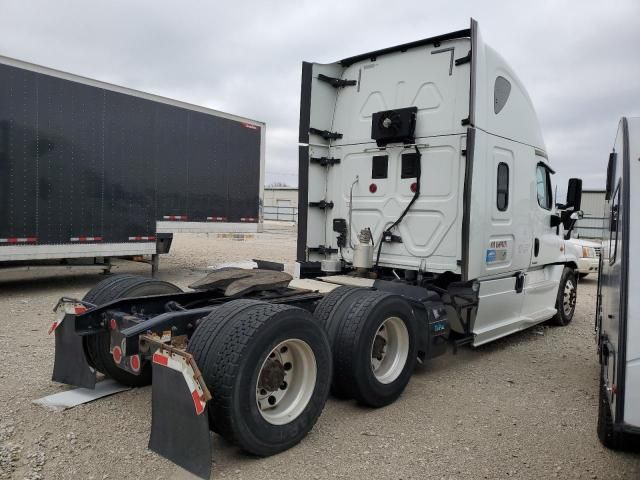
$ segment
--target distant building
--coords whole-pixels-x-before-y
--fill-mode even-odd
[[[583,219],[579,220],[576,225],[575,236],[581,238],[585,238],[600,239],[602,234],[602,228],[604,219],[605,201],[605,190],[583,190],[582,194],[581,209],[584,215]]]
[[[264,190],[264,216],[265,220],[275,220],[297,222],[298,208],[298,187],[270,187],[266,186]]]

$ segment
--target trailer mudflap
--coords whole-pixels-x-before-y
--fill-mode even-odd
[[[96,374],[95,369],[91,367],[87,361],[84,350],[82,338],[76,334],[74,326],[75,317],[69,315],[55,330],[55,356],[52,380],[57,382],[74,386],[91,389],[95,388],[96,380]]]
[[[210,396],[190,355],[186,353],[178,353],[160,348],[153,356],[152,409],[152,421],[149,445],[150,449],[200,478],[208,479],[211,473],[212,453],[211,435],[209,427],[208,411],[206,403]]]
[[[82,337],[75,332],[75,315],[86,311],[87,307],[82,302],[71,299],[62,298],[53,310],[61,316],[54,321],[49,330],[49,334],[55,331],[55,356],[52,380],[57,382],[79,387],[91,389],[95,388],[96,380],[96,371],[88,362],[85,354]]]

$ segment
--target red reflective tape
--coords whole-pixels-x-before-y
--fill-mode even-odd
[[[185,215],[166,215],[162,217],[164,220],[179,221],[183,221],[187,220],[188,217]]]
[[[102,241],[104,237],[96,236],[97,237],[91,236],[81,236],[77,237],[71,237],[70,240],[72,242],[85,242]]]
[[[164,366],[168,366],[168,364],[169,358],[163,355],[158,353],[154,353],[152,360],[154,363],[159,364]]]
[[[191,392],[196,412],[199,416],[204,410],[204,405],[200,398],[199,394],[198,394],[197,390],[194,390]]]
[[[227,217],[217,216],[215,217],[207,217],[207,221],[221,222],[225,222],[227,221]]]
[[[36,243],[37,241],[37,237],[10,237],[6,238],[0,238],[0,243],[14,244],[21,243]]]
[[[130,241],[154,241],[156,237],[154,236],[132,236],[127,238]]]
[[[258,130],[259,127],[256,126],[251,124],[246,123],[242,125],[245,126],[243,127],[254,130]]]
[[[83,313],[87,311],[87,308],[84,306],[77,306],[73,309],[75,310],[75,314],[78,315]]]
[[[241,217],[241,222],[256,222],[257,220],[257,218],[255,217]]]
[[[54,331],[61,322],[58,321],[54,321],[51,326],[48,332],[49,335]]]

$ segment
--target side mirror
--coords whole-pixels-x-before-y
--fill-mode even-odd
[[[567,198],[565,208],[573,208],[574,212],[580,210],[581,203],[582,189],[582,180],[577,178],[571,178],[568,183]]]

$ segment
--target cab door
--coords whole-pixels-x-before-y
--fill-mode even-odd
[[[534,323],[548,319],[555,313],[555,303],[559,282],[564,265],[554,263],[561,261],[564,255],[564,244],[558,230],[551,226],[551,218],[555,213],[551,182],[551,171],[542,157],[536,156],[535,173],[533,185],[534,192],[531,198],[532,247],[530,267],[525,275],[524,286],[524,301],[522,313],[523,321]]]
[[[562,253],[561,248],[563,244],[560,237],[557,232],[556,227],[551,227],[551,217],[555,212],[554,210],[550,171],[545,162],[540,161],[536,163],[535,172],[535,193],[533,196],[532,215],[533,237],[531,257],[531,267],[534,268],[555,262]]]

